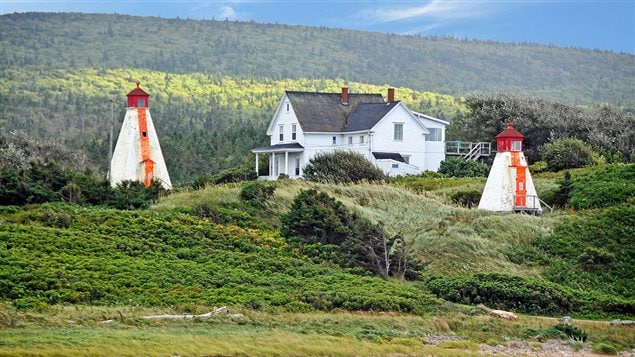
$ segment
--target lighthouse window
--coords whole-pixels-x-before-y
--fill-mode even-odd
[[[143,137],[147,137],[147,132],[145,131],[143,131],[142,134]]]
[[[145,107],[145,100],[143,99],[138,99],[137,102],[137,106],[140,107]]]
[[[511,142],[512,146],[511,149],[513,151],[521,151],[521,141],[513,141]]]

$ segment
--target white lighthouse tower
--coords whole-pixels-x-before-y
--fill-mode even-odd
[[[507,128],[496,136],[497,142],[497,153],[493,163],[482,195],[479,204],[479,209],[500,212],[526,212],[536,214],[541,214],[542,210],[532,178],[528,168],[527,162],[522,150],[523,135],[512,127],[512,123],[508,122]]]
[[[127,94],[128,102],[126,113],[111,161],[110,183],[113,187],[125,180],[143,182],[147,188],[155,181],[159,182],[165,189],[171,189],[172,185],[161,150],[158,138],[149,110],[149,94],[140,88],[141,83],[137,82],[137,87]]]

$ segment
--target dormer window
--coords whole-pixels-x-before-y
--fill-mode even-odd
[[[511,142],[511,151],[521,151],[521,141],[514,140],[512,141]]]

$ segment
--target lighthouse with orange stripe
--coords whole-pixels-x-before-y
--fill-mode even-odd
[[[479,204],[479,209],[500,212],[523,212],[535,214],[542,214],[542,208],[529,170],[526,159],[522,151],[523,140],[524,136],[513,127],[512,122],[508,122],[506,129],[496,136],[497,142],[497,153],[495,157],[482,195]]]
[[[149,110],[149,94],[142,89],[138,81],[136,88],[127,94],[127,109],[111,162],[110,182],[113,187],[126,180],[143,182],[147,188],[155,181],[159,182],[165,189],[171,189],[172,185],[162,153],[156,131]]]

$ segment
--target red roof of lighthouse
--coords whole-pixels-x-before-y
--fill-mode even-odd
[[[522,138],[525,136],[519,132],[515,129],[513,128],[512,123],[513,122],[509,121],[507,123],[507,128],[497,135],[496,138]]]
[[[136,88],[127,94],[127,96],[149,96],[149,94],[142,89],[140,87],[140,82],[138,82],[136,83],[137,87]]]

